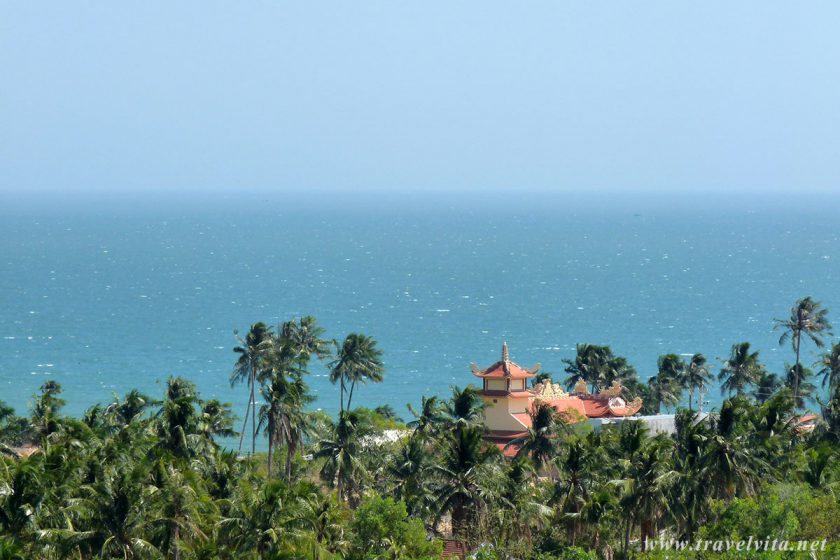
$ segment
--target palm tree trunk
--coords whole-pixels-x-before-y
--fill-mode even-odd
[[[290,440],[287,445],[287,455],[285,467],[285,476],[287,481],[291,483],[292,466],[294,455],[296,451],[296,443]]]
[[[240,437],[239,448],[239,453],[241,453],[248,422],[250,414],[251,408],[249,403],[246,407],[246,414],[243,426]]]
[[[631,524],[632,514],[629,514],[626,519],[625,524],[625,530],[623,548],[623,552],[622,556],[624,560],[627,560],[629,557],[629,547],[631,528]]]
[[[693,402],[694,388],[693,385],[690,389],[689,394],[689,410],[693,412]]]
[[[648,518],[642,521],[640,530],[641,532],[641,539],[643,547],[643,550],[647,550],[647,544],[649,540],[651,540],[654,535],[653,521]]]
[[[256,421],[255,398],[256,367],[257,366],[253,366],[252,371],[251,396],[252,422],[252,449],[251,454],[254,455],[255,453],[256,429]]]
[[[794,335],[795,345],[796,362],[795,367],[794,386],[793,390],[794,394],[794,403],[796,404],[798,401],[799,377],[800,352],[801,342],[801,331]]]
[[[349,393],[347,404],[347,409],[350,410],[350,407],[354,390],[356,382],[355,378],[351,385],[351,387]]]
[[[273,443],[274,439],[273,434],[273,428],[269,424],[268,445],[267,471],[268,480],[271,480],[272,474],[272,467]]]
[[[343,372],[340,377],[340,409],[342,413],[344,410],[344,398],[345,388],[344,377]]]

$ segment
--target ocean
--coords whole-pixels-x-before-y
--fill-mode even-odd
[[[247,398],[245,387],[230,388],[235,328],[244,333],[256,320],[271,323],[313,314],[333,339],[358,331],[375,337],[385,354],[385,382],[361,387],[353,401],[369,407],[387,403],[407,418],[406,403],[419,403],[422,395],[444,395],[471,382],[470,361],[485,367],[499,358],[502,342],[507,340],[513,361],[528,367],[538,362],[558,379],[564,377],[562,359],[573,357],[576,342],[607,344],[630,360],[644,380],[655,373],[659,354],[704,352],[716,374],[732,343],[750,340],[769,369],[778,372],[793,358],[789,346],[780,347],[772,319],[786,316],[795,299],[809,295],[826,305],[840,330],[840,196],[798,197],[757,194],[678,197],[661,195],[575,195],[523,193],[304,195],[258,193],[184,193],[180,195],[36,194],[0,194],[0,398],[24,414],[41,383],[52,378],[62,383],[69,413],[79,415],[92,404],[134,388],[159,397],[170,374],[195,380],[204,397],[222,399],[242,414]],[[309,381],[318,398],[314,406],[334,413],[339,391],[329,382],[325,365],[315,363]],[[810,344],[803,355],[807,363],[817,358]],[[713,405],[720,402],[719,390],[708,395]]]

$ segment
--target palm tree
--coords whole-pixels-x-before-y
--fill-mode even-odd
[[[156,507],[150,521],[150,527],[156,527],[159,534],[156,540],[157,547],[161,552],[174,560],[180,560],[184,541],[195,542],[208,540],[208,536],[202,528],[205,516],[209,515],[214,507],[208,496],[200,491],[200,484],[195,472],[190,470],[180,471],[170,466],[164,470],[162,484],[154,493],[156,500]]]
[[[57,381],[50,380],[41,385],[40,393],[37,397],[34,404],[30,424],[40,441],[44,442],[46,438],[57,431],[59,427],[60,410],[66,402],[58,396],[62,393],[62,387]]]
[[[395,499],[405,502],[408,512],[412,515],[419,515],[427,518],[434,496],[429,485],[432,458],[421,431],[415,431],[400,447],[388,463],[386,469],[388,476],[393,482],[393,487],[389,489]]]
[[[279,327],[279,334],[276,338],[274,348],[286,353],[298,364],[304,369],[308,366],[313,356],[322,361],[330,356],[330,341],[323,338],[325,330],[317,324],[317,320],[311,316],[305,316],[296,321],[286,321]]]
[[[817,490],[836,485],[836,481],[831,480],[833,469],[831,468],[837,457],[838,453],[835,446],[827,442],[822,442],[805,451],[805,465],[801,474],[803,481],[807,483]]]
[[[797,301],[792,308],[788,319],[776,319],[774,329],[783,329],[784,331],[779,340],[779,344],[783,345],[789,338],[796,358],[794,366],[798,371],[801,362],[800,358],[802,335],[805,334],[819,348],[825,346],[822,337],[826,335],[831,336],[831,326],[827,318],[827,309],[824,309],[820,303],[815,301],[810,297],[806,297]],[[798,399],[799,387],[796,383],[793,388],[794,397]]]
[[[443,414],[446,421],[453,430],[459,430],[463,428],[476,426],[481,424],[483,420],[483,415],[484,403],[476,388],[468,386],[462,390],[457,387],[452,388],[452,398],[444,404]]]
[[[341,390],[341,403],[340,410],[350,409],[354,389],[357,383],[364,383],[368,380],[375,382],[381,382],[383,378],[384,365],[381,359],[382,351],[376,347],[376,340],[364,334],[351,333],[345,339],[336,359],[331,365],[331,379],[333,383],[340,382]],[[344,397],[347,383],[350,383],[347,401],[345,406]]]
[[[222,403],[214,398],[210,400],[200,403],[201,407],[197,424],[197,431],[209,442],[214,442],[214,437],[221,437],[225,438],[234,437],[238,433],[233,429],[234,421],[234,417],[230,409],[230,403]]]
[[[711,379],[711,374],[707,366],[707,361],[704,355],[700,353],[696,353],[691,358],[684,372],[684,384],[689,390],[689,410],[693,410],[693,400],[695,389],[698,390],[700,399],[699,408],[702,412],[702,404],[703,394],[707,385]]]
[[[159,443],[154,450],[155,453],[166,452],[179,459],[183,459],[196,455],[201,451],[201,435],[199,431],[199,414],[196,408],[199,403],[197,392],[194,384],[180,377],[170,377],[167,381],[167,387],[166,396],[159,411],[155,415],[153,426]]]
[[[781,387],[782,383],[778,376],[776,374],[763,371],[756,382],[756,386],[752,394],[755,399],[760,403],[764,403]]]
[[[553,500],[558,503],[559,510],[572,522],[568,526],[571,543],[574,545],[578,530],[578,514],[589,498],[590,488],[593,482],[593,478],[595,455],[586,441],[580,438],[575,438],[566,445],[566,453],[556,459],[555,463],[559,472],[559,477],[555,485]]]
[[[250,392],[250,397],[240,438],[239,449],[241,451],[244,437],[250,415],[252,422],[252,445],[251,454],[255,452],[256,433],[257,429],[256,410],[256,385],[259,371],[263,366],[267,345],[271,339],[270,327],[260,321],[252,325],[244,340],[238,336],[237,330],[234,333],[239,343],[233,350],[239,356],[230,379],[231,387],[241,382],[245,381]]]
[[[703,477],[708,481],[708,489],[714,497],[721,499],[733,499],[737,494],[754,495],[768,468],[766,461],[760,456],[760,451],[748,440],[751,430],[740,429],[739,418],[744,415],[745,400],[736,398],[724,401],[718,416],[709,418],[713,428],[706,444],[707,448],[702,460]]]
[[[748,386],[755,384],[762,374],[764,369],[758,359],[759,351],[750,353],[750,345],[747,341],[732,345],[730,357],[724,361],[724,365],[718,376],[721,383],[721,390],[722,394],[735,392],[739,396],[743,394]]]
[[[264,403],[260,410],[259,429],[267,428],[269,449],[267,460],[268,477],[271,478],[274,450],[281,445],[285,445],[287,452],[284,471],[286,480],[291,481],[293,459],[298,448],[302,445],[304,436],[311,431],[312,423],[308,414],[304,410],[305,405],[309,404],[315,400],[308,392],[308,388],[302,378],[296,377],[289,380],[279,376],[275,376],[268,387],[263,387],[262,392]]]
[[[805,367],[801,364],[786,367],[786,386],[790,388],[793,393],[795,405],[799,408],[804,408],[806,400],[810,400],[812,394],[816,388],[809,380],[813,377],[813,373],[809,368]]]
[[[296,496],[292,495],[286,483],[281,481],[268,481],[264,485],[254,487],[244,486],[234,502],[231,511],[220,520],[219,526],[222,537],[240,557],[253,558],[266,558],[270,554],[292,544],[293,538],[298,536],[293,530],[293,526],[302,516],[301,505]]]
[[[817,373],[823,377],[823,386],[829,385],[829,394],[833,394],[840,385],[840,342],[833,344],[829,352],[823,354],[817,365],[820,369]]]
[[[265,403],[261,408],[259,429],[266,428],[268,433],[269,452],[267,457],[269,477],[273,463],[273,453],[278,445],[286,445],[285,479],[291,481],[293,460],[312,424],[310,417],[303,409],[314,401],[303,378],[308,372],[309,363],[313,357],[323,359],[329,356],[328,341],[322,338],[324,331],[310,315],[297,320],[287,321],[278,326],[278,335],[270,337],[259,382],[265,384],[261,390]]]
[[[683,387],[684,377],[686,366],[683,360],[677,354],[669,354],[661,356],[658,360],[658,371],[657,375],[651,378],[648,382],[658,413],[663,405],[669,408],[679,403]]]
[[[506,446],[519,447],[516,457],[530,457],[534,465],[535,472],[539,472],[548,461],[555,455],[557,427],[562,424],[555,409],[548,403],[537,401],[530,412],[531,420],[531,425],[524,436],[511,440]]]
[[[150,407],[161,403],[135,389],[133,389],[126,393],[122,401],[117,398],[116,393],[114,396],[115,401],[105,409],[105,414],[112,417],[120,426],[126,426],[136,419],[140,418],[145,411]]]
[[[436,492],[437,497],[437,520],[447,513],[451,514],[453,533],[459,537],[464,537],[470,528],[477,527],[473,521],[477,518],[479,507],[483,500],[482,486],[484,479],[480,470],[491,458],[498,455],[495,449],[491,450],[483,440],[483,429],[477,426],[462,426],[461,428],[447,433],[441,443],[443,447],[443,456],[440,463],[432,468],[441,476],[441,483]]]
[[[576,522],[582,522],[584,527],[591,527],[593,534],[590,549],[596,551],[600,549],[601,535],[601,528],[605,520],[616,508],[618,504],[616,497],[607,488],[602,488],[590,494],[582,504],[579,511],[571,513],[567,513],[566,516]]]
[[[624,513],[625,526],[624,545],[624,557],[627,558],[631,530],[637,522],[641,525],[641,537],[643,542],[654,536],[656,523],[669,511],[668,497],[671,486],[679,475],[672,469],[669,458],[672,454],[672,446],[670,441],[660,436],[643,445],[628,464],[623,479],[614,482],[621,484],[622,492],[619,503]]]
[[[331,487],[336,486],[339,501],[345,501],[352,496],[355,490],[355,484],[364,469],[360,456],[362,451],[361,440],[366,433],[365,426],[360,425],[360,418],[351,411],[341,411],[337,422],[332,426],[330,435],[318,442],[316,450],[312,457],[319,459],[325,459],[320,474],[322,479]]]
[[[408,411],[416,418],[406,425],[417,433],[427,436],[434,434],[445,419],[440,401],[435,395],[430,397],[422,397],[420,410],[418,411],[413,408],[411,404],[407,404]]]
[[[599,386],[603,386],[609,377],[616,373],[611,370],[610,363],[615,357],[609,347],[584,343],[576,345],[576,355],[574,360],[564,359],[566,366],[565,370],[569,375],[565,381],[566,389],[571,390],[579,381],[583,381],[590,385],[592,393],[597,392]]]
[[[148,465],[143,463],[137,464],[123,459],[105,467],[95,480],[78,488],[77,496],[69,507],[74,517],[81,520],[80,524],[66,528],[41,530],[40,534],[44,540],[57,542],[60,549],[67,551],[78,550],[83,553],[82,557],[121,558],[125,560],[162,556],[158,548],[153,544],[148,521],[151,517],[151,501],[147,498],[155,489],[148,484],[149,474]]]

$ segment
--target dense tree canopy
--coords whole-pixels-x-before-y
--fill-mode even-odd
[[[264,437],[270,452],[249,457],[223,448],[220,441],[236,441],[235,418],[227,404],[203,397],[188,379],[170,377],[159,400],[134,390],[88,410],[80,420],[64,415],[61,385],[46,381],[25,418],[0,402],[0,559],[277,559],[281,558],[424,559],[441,558],[445,538],[483,559],[708,558],[699,552],[644,551],[645,545],[665,539],[739,539],[751,535],[762,538],[826,540],[826,555],[840,555],[840,503],[835,493],[840,484],[840,352],[836,343],[815,361],[825,383],[824,396],[808,382],[812,375],[799,359],[782,375],[765,371],[748,343],[735,344],[719,375],[728,399],[706,415],[693,410],[693,391],[706,391],[711,377],[704,355],[664,354],[655,373],[643,382],[625,360],[606,347],[578,345],[576,358],[567,361],[568,384],[583,380],[596,390],[617,380],[649,401],[648,407],[676,409],[674,435],[652,434],[643,422],[627,421],[595,431],[587,423],[569,424],[547,404],[533,407],[530,429],[513,442],[512,458],[484,438],[482,398],[474,388],[453,388],[450,398],[424,397],[406,425],[391,407],[351,408],[360,384],[385,380],[383,354],[369,335],[351,334],[332,356],[322,328],[308,316],[271,329],[257,322],[238,347],[233,379],[263,397],[258,412],[251,398],[245,415],[255,420],[252,436]],[[319,359],[332,370],[342,411],[334,418],[311,410],[308,370]],[[810,391],[822,404],[815,430],[804,429],[798,423]],[[754,557],[793,558],[771,552]]]

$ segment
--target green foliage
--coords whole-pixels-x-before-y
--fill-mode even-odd
[[[684,540],[762,538],[831,541],[824,557],[840,557],[840,504],[836,496],[840,474],[840,386],[836,346],[819,363],[830,392],[821,423],[812,434],[795,428],[797,397],[804,397],[808,375],[800,364],[796,388],[748,393],[750,385],[775,386],[758,361],[747,343],[735,345],[721,377],[734,395],[706,417],[678,408],[675,436],[651,435],[644,423],[630,420],[596,431],[586,422],[569,427],[547,405],[532,408],[531,428],[514,443],[519,451],[509,460],[487,439],[483,424],[483,399],[474,387],[454,388],[449,398],[426,397],[405,426],[390,407],[350,409],[351,395],[362,384],[381,380],[380,352],[368,336],[350,335],[332,365],[343,407],[337,418],[307,410],[313,401],[306,378],[311,359],[328,359],[327,344],[314,318],[306,317],[270,328],[256,324],[238,348],[234,378],[264,398],[258,414],[252,405],[246,411],[269,444],[269,453],[246,456],[221,448],[216,440],[236,435],[230,407],[216,400],[204,400],[193,383],[181,377],[170,378],[159,401],[135,391],[89,409],[81,420],[64,416],[60,384],[47,381],[35,397],[30,417],[22,418],[0,403],[0,559],[76,560],[161,558],[166,560],[289,559],[439,559],[443,536],[455,538],[484,560],[594,560],[613,553],[615,558],[685,559],[795,558],[789,554],[661,551],[641,552],[643,540],[664,537]],[[704,390],[709,378],[704,358],[697,353],[688,364],[676,354],[661,357],[655,383],[641,384],[625,361],[604,347],[580,345],[569,372],[599,387],[615,380],[654,399],[654,405],[675,406],[684,389]],[[36,453],[20,458],[12,444],[35,444]],[[383,441],[383,429],[405,430],[397,441]]]
[[[422,559],[439,559],[442,549],[442,542],[435,540],[427,540],[425,528],[420,519],[410,519],[404,503],[391,498],[374,495],[365,498],[356,511],[351,525],[352,535],[350,558],[358,560],[373,560],[384,557]]]
[[[383,410],[381,406],[375,409],[371,409],[364,407],[355,407],[352,412],[357,416],[359,422],[364,424],[374,431],[379,432],[392,429],[404,429],[405,425],[401,421],[393,412],[393,410]]]

